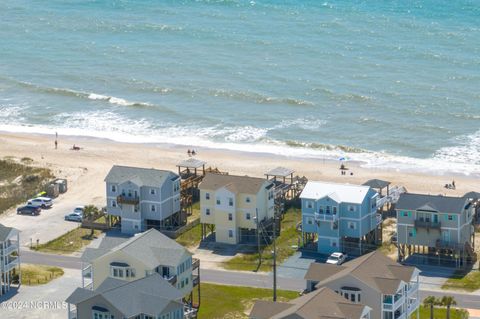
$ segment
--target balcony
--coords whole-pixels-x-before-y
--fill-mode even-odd
[[[196,258],[192,258],[192,271],[198,268],[199,268],[200,264],[200,260]]]
[[[9,255],[14,252],[18,250],[18,244],[16,243],[11,243],[10,246],[9,244],[5,250],[1,249],[0,250],[0,255]]]
[[[419,284],[417,283],[411,283],[408,290],[407,294],[410,296],[414,294],[418,291],[418,288]]]
[[[398,294],[394,296],[390,295],[384,296],[383,305],[383,310],[391,311],[394,310],[398,309],[404,302],[405,301],[405,297],[403,295],[399,294]]]
[[[130,197],[123,194],[118,196],[117,197],[117,203],[121,204],[134,205],[138,205],[139,203],[139,197]]]
[[[200,277],[197,275],[192,275],[192,284],[194,287],[198,285],[200,281]]]
[[[419,228],[434,229],[439,229],[441,228],[441,224],[440,222],[436,222],[421,220],[415,220],[414,223],[415,228]]]
[[[90,265],[86,266],[86,267],[82,269],[82,276],[85,278],[92,278],[92,267],[93,266]]]
[[[314,216],[315,221],[335,221],[338,219],[337,214],[331,214],[319,213],[315,213]]]
[[[18,257],[13,257],[9,256],[7,259],[7,263],[5,267],[5,271],[9,271],[13,269],[19,265],[19,261]]]

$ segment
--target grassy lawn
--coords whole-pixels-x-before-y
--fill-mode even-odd
[[[281,229],[280,236],[276,239],[277,264],[281,263],[297,251],[293,247],[298,245],[298,234],[296,230],[296,225],[301,219],[301,210],[297,208],[290,208],[286,213],[281,223]],[[224,269],[235,270],[239,270],[252,271],[257,270],[258,260],[258,253],[253,253],[251,254],[241,254],[231,259],[224,264]],[[265,246],[262,252],[262,263],[258,271],[270,271],[272,268],[273,260],[271,252],[273,249],[273,245]]]
[[[29,264],[22,264],[21,266],[22,284],[31,286],[36,285],[46,284],[52,280],[62,276],[65,272],[60,268],[41,265]]]
[[[12,207],[25,202],[32,197],[42,191],[43,191],[47,182],[54,178],[53,175],[49,169],[29,166],[24,164],[31,164],[32,160],[28,158],[22,158],[19,163],[13,157],[7,157],[3,160],[0,160],[0,214]]]
[[[460,271],[454,272],[456,273],[443,284],[442,289],[455,290],[462,290],[471,292],[480,289],[480,271],[474,270],[466,274]]]
[[[246,287],[229,286],[212,284],[205,283],[201,283],[201,304],[198,316],[200,318],[207,318],[211,319],[220,318],[248,318],[248,315],[252,308],[256,299],[272,300],[272,290]],[[287,301],[298,297],[298,292],[277,290],[278,301]],[[194,300],[197,300],[196,293],[197,289],[194,289]]]
[[[450,319],[464,319],[468,318],[468,313],[466,310],[460,309],[456,309],[452,307],[450,311]],[[434,310],[434,318],[446,318],[446,308],[439,307],[435,307]],[[430,308],[428,307],[420,306],[420,318],[418,319],[430,319]],[[411,318],[413,319],[417,319],[417,313],[416,311],[412,314]]]
[[[91,230],[83,228],[76,228],[59,237],[44,244],[32,247],[33,250],[50,253],[61,254],[69,254],[78,251],[82,248],[90,243],[94,239],[98,237],[102,232],[98,230],[94,230],[93,236],[91,236]]]

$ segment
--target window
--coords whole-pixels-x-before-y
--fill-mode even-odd
[[[155,205],[151,205],[151,211],[154,212],[156,211],[156,206]]]
[[[250,203],[251,199],[250,201],[250,197],[246,197],[246,203]]]
[[[330,208],[330,206],[326,206],[326,214],[330,214],[331,213]]]
[[[233,206],[233,198],[229,198],[229,206]]]
[[[348,206],[348,211],[353,212],[355,212],[355,206],[351,205]]]
[[[403,217],[408,217],[408,212],[404,211],[402,213]]]
[[[356,298],[355,294],[351,293],[353,294],[350,294],[350,300],[353,302],[357,301],[356,300],[355,296]]]
[[[324,209],[323,206],[320,206],[319,209],[319,213],[322,214],[324,213]]]
[[[453,215],[448,215],[448,219],[449,221],[453,221],[454,219]]]
[[[251,218],[251,217],[250,213],[246,213],[246,220],[250,220]]]
[[[333,214],[337,214],[337,207],[335,206],[333,206]]]
[[[207,193],[205,195],[206,200],[209,200],[210,199],[210,195],[211,194]]]
[[[117,204],[115,200],[112,200],[111,205],[113,207],[117,207]]]
[[[309,209],[313,208],[313,203],[311,201],[307,201],[307,208],[309,208]]]
[[[233,216],[232,213],[229,213],[228,216],[228,220],[231,221],[233,220]]]
[[[150,190],[150,194],[153,195],[157,194],[156,193],[155,189],[151,188]]]
[[[232,238],[233,236],[233,230],[229,230],[228,233],[229,238]]]
[[[189,279],[187,276],[185,279],[185,285],[188,285],[189,281]]]
[[[351,229],[356,229],[356,222],[348,222],[348,228]]]
[[[313,219],[310,217],[308,217],[306,218],[307,224],[312,225],[313,223]]]
[[[220,198],[217,198],[216,200],[216,204],[219,205],[221,204]]]
[[[127,278],[135,278],[135,269],[131,268],[127,268],[125,272]]]
[[[348,301],[349,297],[349,294],[348,293],[344,293],[345,300],[346,298]]]
[[[111,192],[115,193],[116,191],[116,185],[111,185]]]
[[[122,268],[116,267],[112,267],[112,276],[116,278],[123,278],[124,276],[124,269]]]
[[[208,215],[210,215],[210,209],[208,208],[205,209],[205,214]]]
[[[409,227],[408,230],[408,236],[413,238],[416,237],[416,233],[415,228],[411,227]]]

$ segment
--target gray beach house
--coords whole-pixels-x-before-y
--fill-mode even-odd
[[[416,254],[428,258],[430,262],[446,265],[450,264],[459,267],[475,260],[474,245],[474,228],[472,223],[475,209],[471,199],[467,197],[454,197],[408,193],[403,193],[396,204],[397,218],[398,248],[398,257],[400,261],[406,260],[411,255]]]
[[[106,184],[107,214],[119,217],[121,224],[121,229],[122,233],[132,234],[141,232],[150,228],[159,228],[174,225],[180,218],[180,176],[170,171],[153,169],[122,166],[115,165],[111,169],[105,179]]]

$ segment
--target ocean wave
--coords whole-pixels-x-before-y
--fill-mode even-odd
[[[470,163],[476,165],[480,165],[480,130],[474,133],[469,135],[463,135],[456,138],[455,141],[457,145],[453,146],[444,147],[436,151],[432,158],[448,162],[457,163]]]
[[[336,145],[317,143],[311,143],[289,140],[285,142],[285,144],[291,147],[300,148],[312,149],[317,150],[338,151],[348,153],[372,153],[368,151],[360,148],[358,148],[342,145]]]
[[[307,100],[292,98],[276,97],[263,95],[255,92],[247,91],[244,92],[240,91],[235,91],[223,89],[214,89],[208,91],[210,95],[217,97],[226,97],[246,101],[250,101],[254,102],[258,104],[284,104],[304,106],[314,106],[315,103]]]
[[[293,127],[298,128],[305,130],[312,131],[317,131],[323,126],[327,123],[327,121],[322,119],[318,119],[313,117],[301,117],[303,118],[298,118],[290,120],[283,120],[277,125],[272,128],[275,129],[282,129],[289,128]]]
[[[48,87],[38,85],[28,82],[15,80],[13,79],[7,79],[12,83],[31,90],[44,93],[48,93],[58,95],[82,98],[95,101],[95,100],[99,100],[107,102],[114,105],[121,106],[129,107],[148,108],[156,108],[171,111],[165,107],[146,102],[131,101],[118,97],[89,92],[80,91],[66,88]]]

